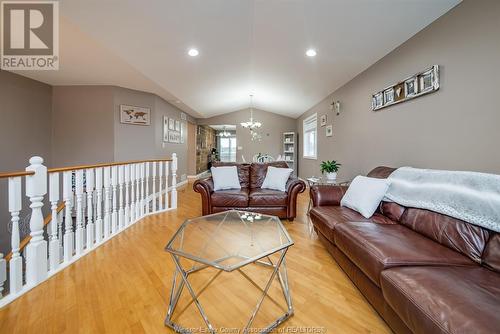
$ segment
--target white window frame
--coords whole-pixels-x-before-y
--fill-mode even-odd
[[[303,158],[317,160],[318,140],[317,116],[317,113],[316,113],[312,115],[303,120]],[[306,151],[310,150],[306,150],[306,146],[307,142],[306,141],[307,135],[305,134],[312,131],[314,131],[314,137],[315,141],[314,154],[312,155],[306,155]]]

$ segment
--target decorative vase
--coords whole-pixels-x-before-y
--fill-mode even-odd
[[[337,172],[328,172],[330,173],[326,173],[326,177],[328,181],[335,181],[337,177]]]

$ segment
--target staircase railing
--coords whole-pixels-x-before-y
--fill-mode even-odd
[[[26,171],[0,174],[0,179],[8,178],[8,208],[11,218],[11,251],[5,258],[0,252],[0,307],[4,306],[99,246],[146,216],[177,208],[177,158],[175,152],[170,159],[155,159],[48,169],[44,166],[42,157],[32,157]],[[29,235],[20,241],[19,216],[22,209],[23,198],[22,189],[24,179],[25,195],[29,199],[31,216],[29,222]],[[44,220],[42,211],[48,192],[47,210],[51,212]]]

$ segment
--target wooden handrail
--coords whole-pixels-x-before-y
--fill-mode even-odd
[[[33,171],[20,171],[16,172],[12,172],[0,173],[0,179],[4,178],[19,177],[24,176],[33,175],[36,173]]]
[[[54,168],[48,169],[48,173],[64,172],[77,170],[94,168],[107,167],[123,165],[139,163],[150,162],[159,162],[172,161],[172,159],[168,158],[170,159],[157,159],[141,160],[137,160],[122,162],[107,163],[103,163],[87,165],[83,165],[66,167]]]
[[[26,247],[31,239],[31,235],[27,235],[20,243],[20,252]],[[55,211],[59,214],[65,207],[65,203],[63,202],[62,203],[61,202]],[[52,219],[52,215],[48,214],[46,218],[44,220],[44,226],[48,225],[51,221]],[[5,256],[5,260],[8,261],[11,259],[12,255],[12,251]]]

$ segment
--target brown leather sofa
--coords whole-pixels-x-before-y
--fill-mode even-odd
[[[340,186],[314,186],[309,190],[313,201],[310,217],[319,238],[353,282],[376,310],[396,333],[500,333],[500,234],[454,218],[426,210],[400,206],[396,203],[382,202],[374,215],[369,220],[349,208],[340,207],[340,201],[347,188]],[[367,176],[382,178],[387,178],[394,169],[386,167],[377,167]]]
[[[239,179],[241,187],[241,190],[224,190],[214,191],[213,182],[212,177],[195,181],[192,188],[201,195],[202,201],[202,213],[205,215],[232,209],[257,212],[272,215],[278,216],[279,218],[293,220],[296,216],[296,205],[297,195],[305,190],[306,186],[304,182],[294,177],[290,177],[286,185],[286,192],[260,188],[266,176],[268,166],[287,168],[286,162],[280,161],[268,163],[253,163],[249,164],[225,163],[218,162],[213,164],[215,167],[222,166],[237,166]]]

